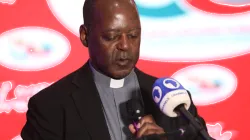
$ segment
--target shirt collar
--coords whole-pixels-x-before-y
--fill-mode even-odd
[[[93,73],[94,82],[102,86],[109,88],[121,88],[123,87],[128,83],[133,81],[135,77],[135,75],[134,68],[130,73],[130,74],[125,77],[125,78],[117,80],[118,79],[114,79],[107,76],[96,70],[92,65],[90,61],[89,60],[89,65]]]

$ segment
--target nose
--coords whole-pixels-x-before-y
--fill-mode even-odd
[[[129,44],[128,39],[126,34],[122,34],[121,38],[120,39],[119,46],[118,44],[118,49],[124,51],[128,50],[129,46]]]

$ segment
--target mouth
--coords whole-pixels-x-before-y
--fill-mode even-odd
[[[119,59],[117,60],[116,61],[117,65],[124,67],[129,65],[131,61],[130,59]]]

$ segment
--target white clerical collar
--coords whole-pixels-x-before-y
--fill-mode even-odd
[[[120,80],[112,79],[111,77],[110,82],[110,88],[120,88],[124,86],[124,83],[125,79],[124,78],[122,79],[118,79]]]
[[[106,87],[115,88],[122,88],[125,84],[125,80],[126,82],[127,83],[132,81],[130,80],[134,80],[133,73],[133,69],[132,71],[129,75],[122,79],[113,79],[99,72],[92,66],[90,62],[89,61],[89,65],[93,73],[93,77],[96,84],[97,83]]]

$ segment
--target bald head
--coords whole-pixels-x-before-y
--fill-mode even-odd
[[[139,17],[137,10],[136,5],[134,1],[135,0],[85,0],[85,2],[83,8],[83,17],[84,23],[87,28],[90,28],[92,24],[96,21],[96,18],[101,17],[101,13],[108,9],[110,10],[108,11],[112,13],[112,9],[116,8],[120,8],[121,6],[125,8],[125,7],[129,7],[133,9],[134,9],[136,15],[137,14]]]

